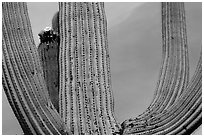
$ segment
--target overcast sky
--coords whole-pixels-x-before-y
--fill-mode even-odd
[[[151,101],[155,89],[160,67],[161,61],[161,16],[160,3],[112,3],[105,3],[105,7],[108,24],[108,35],[111,63],[112,80],[115,103],[115,113],[119,123],[131,117],[134,117],[141,113],[147,108]],[[192,75],[195,69],[201,48],[202,38],[202,12],[201,3],[186,3],[187,30],[189,51],[190,63],[190,75]],[[28,3],[28,8],[34,36],[37,46],[39,43],[37,35],[42,29],[48,26],[51,26],[51,18],[58,9],[58,3]],[[2,127],[3,134],[22,134],[22,132],[7,101],[4,93],[3,92],[2,120],[3,124]],[[200,133],[201,129],[197,132]]]

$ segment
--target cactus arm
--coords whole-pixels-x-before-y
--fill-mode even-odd
[[[180,98],[179,97],[177,102],[173,105],[166,111],[157,115],[150,119],[148,119],[148,125],[144,126],[146,122],[138,122],[132,123],[136,126],[131,127],[131,128],[127,126],[124,131],[124,134],[140,134],[138,135],[145,134],[163,134],[161,135],[168,134],[189,134],[197,127],[201,124],[201,116],[202,110],[201,112],[202,106],[201,88],[202,84],[202,73],[201,57],[200,55],[200,59],[197,66],[198,66],[193,77],[191,81],[184,91]]]
[[[199,125],[201,125],[199,123],[201,120],[200,114],[202,114],[202,74],[202,55],[200,55],[200,58],[198,63],[197,68],[193,77],[189,84],[180,98],[178,98],[178,103],[176,103],[172,109],[176,106],[180,112],[178,113],[177,114],[178,119],[174,119],[173,121],[175,122],[174,127],[178,126],[178,127],[173,129],[169,128],[170,132],[167,134],[184,134],[192,132],[187,130],[190,129],[197,127]],[[194,123],[195,124],[192,124],[190,123]],[[185,96],[188,95],[187,97]],[[182,102],[183,104],[180,103]],[[185,105],[185,109],[184,107]]]
[[[4,86],[4,90],[9,93],[7,97],[18,103],[14,106],[10,100],[10,102],[14,111],[18,111],[15,113],[25,134],[59,134],[63,133],[64,126],[56,110],[52,109],[53,107],[49,99],[48,94],[42,74],[42,70],[36,48],[35,49],[34,41],[31,36],[32,36],[30,25],[28,17],[27,8],[25,3],[3,3],[3,28],[3,47],[2,45],[4,62],[3,60]],[[25,127],[22,125],[27,125]]]
[[[188,53],[187,44],[186,27],[185,20],[184,3],[162,3],[162,21],[163,53],[163,66],[161,67],[160,76],[154,98],[152,102],[148,108],[145,112],[134,119],[130,119],[123,122],[122,126],[124,130],[124,134],[180,134],[179,129],[182,129],[178,125],[182,123],[186,125],[183,127],[190,126],[189,121],[192,121],[195,117],[200,115],[201,109],[199,106],[201,102],[200,94],[201,82],[200,84],[201,73],[196,71],[195,73],[198,78],[192,77],[197,80],[195,82],[191,82],[188,87],[189,71]],[[186,131],[182,131],[181,134],[189,132],[188,130]],[[190,109],[195,111],[185,111]],[[197,120],[199,124],[199,118],[195,120]],[[199,66],[201,61],[200,60],[198,66]]]
[[[43,70],[44,77],[46,82],[49,95],[50,98],[53,104],[57,111],[59,111],[59,59],[58,61],[59,53],[59,39],[58,32],[57,32],[52,29],[50,30],[44,30],[39,34],[41,42],[40,43],[38,47],[38,51],[42,66]]]
[[[185,129],[186,127],[193,128],[191,124],[192,121],[192,123],[198,121],[199,123],[199,116],[201,113],[202,106],[201,103],[201,84],[201,74],[202,76],[201,71],[201,57],[199,60],[197,69],[194,76],[182,95],[178,100],[176,104],[172,106],[170,110],[167,112],[171,113],[166,116],[163,118],[167,118],[173,116],[175,117],[171,118],[171,123],[170,121],[168,121],[164,123],[169,123],[167,129],[163,131],[158,132],[158,134],[181,134],[189,133],[188,129]],[[199,125],[198,123],[198,125],[194,125],[195,127]]]
[[[168,63],[174,67],[169,71],[173,70],[173,73],[168,74],[173,77],[171,78],[170,78],[168,83],[166,84],[165,88],[164,88],[160,90],[164,92],[161,92],[160,96],[164,96],[165,97],[162,102],[162,100],[158,99],[158,101],[156,101],[163,105],[162,106],[154,110],[158,112],[158,110],[160,111],[164,110],[170,106],[175,102],[182,92],[185,87],[187,86],[189,74],[188,67],[189,69],[187,58],[188,60],[188,54],[186,51],[188,50],[187,46],[186,37],[186,33],[183,33],[185,29],[185,21],[182,14],[186,14],[181,10],[184,10],[184,3],[162,3],[163,10],[162,11],[164,16],[170,14],[170,16],[168,20],[167,20],[167,31],[170,31],[170,35],[164,36],[168,38],[169,39],[163,39],[163,41],[168,42],[166,46],[172,46],[174,49],[172,56],[174,61],[171,61]],[[166,8],[170,8],[170,12],[169,14],[167,9],[166,11]],[[165,19],[161,19],[164,20],[165,22]],[[165,31],[164,34],[166,33]]]
[[[189,74],[188,53],[187,42],[186,27],[185,20],[184,3],[162,3],[162,26],[163,48],[163,56],[164,56],[162,68],[160,72],[160,76],[156,90],[155,95],[152,102],[148,108],[142,116],[145,114],[146,115],[150,115],[155,112],[160,112],[166,109],[174,103],[180,95],[185,87],[187,86]],[[140,115],[138,118],[141,117]]]
[[[4,88],[3,88],[5,92],[10,105],[11,105],[13,111],[19,122],[19,123],[21,126],[24,133],[25,134],[29,135],[30,134],[36,134],[36,132],[32,126],[31,125],[24,111],[23,112],[23,108],[19,100],[16,96],[18,96],[15,93],[13,84],[12,83],[10,78],[8,78],[8,76],[4,75],[7,73],[8,75],[8,70],[6,66],[4,65],[2,66],[3,70],[3,79],[2,84]],[[4,55],[3,57],[3,65],[4,63]]]
[[[148,108],[142,115],[138,116],[138,118],[149,116],[156,112],[160,112],[166,109],[175,102],[176,98],[180,95],[183,89],[187,85],[189,77],[188,52],[186,51],[188,51],[186,43],[185,22],[184,18],[182,17],[184,13],[183,12],[184,7],[182,7],[183,3],[162,3],[162,27],[163,49],[163,62],[160,73],[160,77],[157,86],[155,94],[152,102]]]

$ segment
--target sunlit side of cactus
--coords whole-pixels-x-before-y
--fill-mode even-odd
[[[60,3],[59,7],[60,44],[60,54],[59,58],[60,68],[60,114],[68,128],[67,130],[73,134],[116,134],[119,130],[119,126],[115,120],[114,111],[112,90],[110,76],[110,62],[108,48],[106,19],[104,9],[104,3]]]

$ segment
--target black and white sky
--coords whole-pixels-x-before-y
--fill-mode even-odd
[[[161,5],[157,2],[152,3],[124,2],[107,2],[105,5],[105,9],[108,22],[108,34],[109,46],[111,61],[111,66],[112,82],[115,104],[115,111],[116,117],[120,123],[121,122],[131,117],[134,117],[142,113],[149,105],[153,96],[159,74],[159,71],[161,63],[162,39],[161,38]],[[188,42],[190,63],[190,76],[192,76],[196,66],[202,45],[202,3],[194,3],[185,3],[186,13]],[[31,22],[34,38],[37,46],[39,42],[37,34],[43,29],[48,26],[51,26],[51,19],[58,9],[58,3],[53,3],[33,2],[28,4],[29,14]],[[22,134],[21,129],[7,101],[4,93],[2,93],[2,134]],[[197,132],[200,133],[201,129]]]

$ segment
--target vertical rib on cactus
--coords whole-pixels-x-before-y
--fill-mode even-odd
[[[48,93],[46,88],[42,70],[32,35],[31,27],[28,16],[27,7],[26,3],[17,3],[13,2],[9,3],[5,2],[2,5],[2,10],[3,14],[2,21],[2,25],[3,43],[2,47],[3,53],[3,87],[8,99],[11,106],[25,134],[58,134],[63,133],[64,126],[57,112],[54,108],[49,98]]]
[[[107,29],[103,3],[77,3],[60,3],[59,21],[60,29],[60,102],[60,114],[69,129],[66,129],[73,134],[111,134],[118,132],[119,128],[116,122],[113,112],[113,99],[110,80],[109,56],[106,29]]]
[[[44,30],[39,34],[41,41],[41,42],[38,47],[38,51],[42,64],[44,76],[47,86],[49,94],[49,96],[55,108],[59,111],[59,63],[58,59],[59,55],[59,38],[58,33],[52,30]]]

